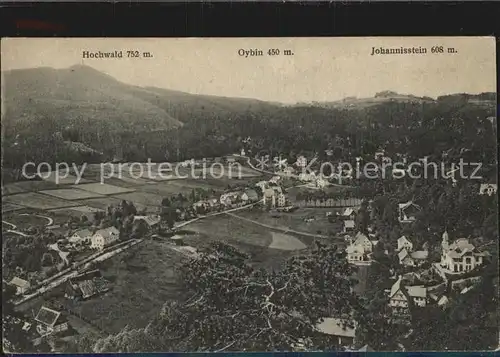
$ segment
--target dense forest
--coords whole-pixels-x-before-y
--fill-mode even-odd
[[[426,156],[440,157],[447,150],[450,157],[461,155],[465,151],[469,157],[486,164],[492,164],[496,161],[495,93],[484,93],[479,95],[459,94],[440,97],[435,100],[400,95],[390,92],[380,94],[376,99],[383,99],[369,105],[349,106],[330,106],[320,103],[284,106],[252,100],[201,96],[153,88],[143,88],[125,85],[88,67],[71,69],[66,73],[50,72],[31,77],[13,71],[6,76],[6,110],[2,125],[2,139],[3,168],[14,169],[25,162],[100,162],[117,158],[127,161],[169,161],[226,155],[240,150],[243,146],[253,155],[261,152],[283,155],[291,159],[300,153],[314,154],[324,159],[328,148],[339,161],[359,157],[372,158],[376,150],[383,147],[389,156],[404,154],[408,159]],[[42,85],[45,81],[47,85],[55,85],[56,90],[48,91]],[[93,82],[87,77],[95,77]]]

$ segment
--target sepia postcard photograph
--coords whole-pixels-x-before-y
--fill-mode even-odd
[[[7,353],[222,352],[293,351],[490,351],[499,349],[498,304],[498,242],[496,46],[495,37],[293,37],[287,38],[1,38],[2,314],[3,350]]]

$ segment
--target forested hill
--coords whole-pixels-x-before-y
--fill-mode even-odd
[[[367,99],[348,98],[344,101],[328,103],[312,103],[287,106],[250,99],[229,98],[190,94],[166,89],[137,87],[120,82],[109,76],[89,67],[75,66],[65,69],[38,68],[2,72],[3,86],[2,90],[3,102],[2,132],[4,167],[14,167],[25,161],[96,161],[112,159],[118,153],[125,160],[178,160],[195,157],[220,156],[241,149],[243,139],[250,137],[251,141],[245,144],[253,152],[260,150],[293,155],[301,151],[322,152],[326,149],[341,150],[343,155],[370,154],[381,145],[390,151],[419,155],[459,146],[475,150],[484,156],[496,145],[491,120],[486,119],[495,115],[495,93],[485,93],[478,95],[458,94],[432,99],[399,94],[387,91]],[[89,147],[85,152],[77,151],[77,147]],[[67,145],[68,142],[82,145]]]

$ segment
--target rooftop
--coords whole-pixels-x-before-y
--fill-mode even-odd
[[[355,226],[355,222],[352,220],[347,220],[343,222],[345,223],[344,224],[346,228],[354,228]]]
[[[428,257],[428,251],[424,250],[422,251],[417,251],[410,253],[410,256],[414,259],[427,259]]]
[[[341,319],[335,318],[325,318],[322,323],[318,324],[316,328],[319,332],[330,335],[344,337],[350,337],[354,338],[355,334],[355,327],[349,326],[344,323]]]
[[[47,326],[52,327],[55,325],[61,313],[57,311],[48,308],[44,306],[42,306],[37,315],[35,318],[35,320]]]
[[[27,281],[18,277],[14,277],[10,282],[10,284],[21,288],[26,288],[30,286],[30,283]]]
[[[107,238],[111,237],[113,235],[118,235],[119,233],[119,232],[114,226],[107,228],[98,230],[96,233],[97,234],[101,235],[102,237]]]
[[[425,287],[421,286],[407,286],[405,287],[407,291],[409,296],[414,297],[420,297],[425,298],[427,295],[427,291]]]

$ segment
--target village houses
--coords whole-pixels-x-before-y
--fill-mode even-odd
[[[369,255],[373,252],[373,246],[379,242],[375,241],[371,241],[364,233],[358,232],[354,238],[354,242],[353,240],[346,249],[348,261],[353,263],[363,261],[369,261],[370,259]]]
[[[337,345],[343,347],[352,347],[355,342],[356,328],[354,322],[347,324],[342,320],[337,318],[330,317],[328,318],[324,318],[321,323],[316,326],[316,330],[321,333],[331,336],[335,337]]]
[[[269,181],[269,183],[273,184],[277,184],[281,179],[281,177],[277,175],[278,176],[273,176]]]
[[[283,169],[283,173],[284,175],[289,177],[293,175],[295,173],[295,169],[293,167],[289,166],[288,166]]]
[[[264,190],[263,201],[264,206],[269,208],[284,207],[286,206],[287,200],[285,195],[281,190],[274,190],[273,188],[269,188]]]
[[[398,218],[401,223],[411,223],[415,221],[417,213],[421,210],[421,207],[417,205],[411,201],[404,203],[400,203],[398,206],[399,213]]]
[[[419,251],[410,252],[405,248],[403,248],[398,254],[398,258],[401,265],[414,267],[418,267],[425,263],[428,257],[428,251],[423,251],[425,250]]]
[[[312,182],[316,180],[316,174],[313,172],[308,173],[304,172],[303,172],[298,175],[298,179],[303,182]]]
[[[357,209],[353,207],[348,207],[346,208],[345,208],[341,215],[343,219],[344,218],[350,220],[354,220],[356,216],[357,212]]]
[[[403,248],[407,250],[408,251],[412,251],[413,249],[413,244],[405,237],[407,236],[401,236],[397,241],[397,250],[398,252],[402,250]]]
[[[395,314],[400,315],[409,315],[409,310],[410,304],[420,307],[425,307],[427,303],[427,291],[425,287],[421,286],[404,286],[401,284],[402,280],[402,276],[399,276],[396,282],[392,286],[389,293],[389,305]]]
[[[328,187],[328,182],[325,178],[321,177],[317,177],[315,182],[315,186],[320,189],[325,188],[327,185]]]
[[[91,239],[91,249],[103,250],[104,248],[109,246],[116,242],[119,238],[119,231],[114,227],[108,227],[110,228],[100,229],[94,234]]]
[[[268,182],[263,180],[264,181],[261,181],[255,184],[255,186],[260,188],[262,192],[263,191],[268,187]]]
[[[276,194],[274,190],[270,188],[266,188],[263,192],[263,203],[264,207],[268,207],[268,208],[277,206],[276,205]]]
[[[134,222],[139,221],[143,221],[149,226],[147,227],[153,228],[159,224],[161,220],[160,216],[158,215],[136,215],[133,220]]]
[[[348,234],[354,232],[356,228],[355,225],[355,221],[353,220],[345,220],[343,223],[343,228],[342,233]]]
[[[69,242],[74,244],[81,243],[87,243],[91,241],[91,238],[93,234],[89,229],[82,229],[75,232],[70,236],[68,240]]]
[[[70,299],[83,300],[87,299],[101,293],[108,291],[110,287],[110,283],[103,278],[99,270],[93,270],[76,276],[69,279],[66,289],[65,293],[65,297]]]
[[[481,184],[480,187],[479,193],[482,195],[486,195],[491,196],[496,194],[497,192],[497,184],[491,184],[487,183],[489,184]]]
[[[298,168],[302,168],[306,166],[307,166],[307,159],[303,156],[298,156],[296,160],[296,166],[300,167]]]
[[[16,289],[16,294],[24,294],[28,291],[30,287],[30,283],[26,280],[22,279],[18,277],[14,277],[9,283],[9,285],[11,285],[15,287]]]
[[[256,202],[259,200],[259,197],[256,191],[252,189],[248,189],[244,191],[241,196],[241,200],[245,203],[249,203]]]
[[[479,252],[474,245],[470,243],[468,239],[464,238],[460,238],[453,243],[449,245],[449,234],[445,231],[442,236],[442,253],[440,265],[445,270],[450,273],[463,273],[474,269],[484,263],[483,258],[489,254],[486,252]]]
[[[235,203],[238,199],[241,193],[239,192],[227,192],[229,193],[225,193],[220,196],[220,202],[222,205],[229,206]]]

